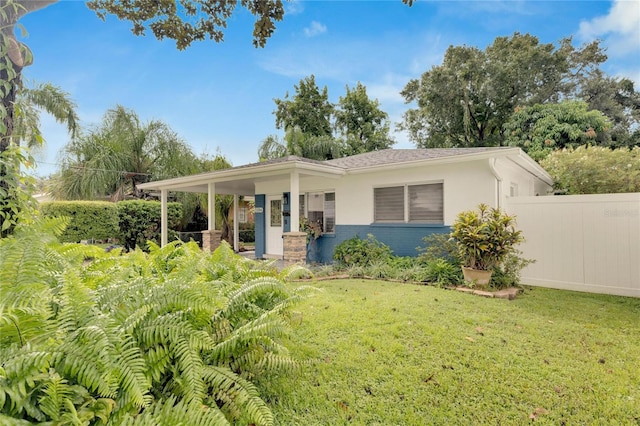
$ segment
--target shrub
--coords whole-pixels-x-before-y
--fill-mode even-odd
[[[422,239],[425,243],[425,247],[418,247],[417,250],[422,253],[418,257],[427,263],[435,261],[439,259],[444,259],[450,264],[458,266],[461,264],[457,245],[455,239],[452,238],[450,233],[435,233],[427,236]]]
[[[461,269],[458,265],[454,265],[443,258],[439,258],[428,263],[425,273],[426,280],[435,284],[438,286],[449,285],[455,285],[460,284],[463,280]]]
[[[173,424],[203,425],[208,424],[273,424],[273,415],[251,380],[263,372],[292,369],[297,365],[280,341],[286,330],[291,306],[305,294],[306,288],[293,288],[287,281],[301,271],[301,267],[291,267],[279,273],[236,255],[225,243],[213,253],[204,252],[194,243],[174,242],[161,248],[151,242],[149,254],[136,250],[124,256],[105,252],[94,246],[59,243],[54,234],[61,232],[67,219],[50,219],[34,226],[16,229],[15,235],[0,240],[0,424],[152,425]],[[85,257],[95,257],[94,262],[84,262]]]
[[[71,220],[65,230],[60,237],[61,242],[78,242],[89,239],[100,240],[106,240],[110,238],[116,238],[119,234],[119,225],[118,210],[116,204],[108,202],[92,201],[57,201],[42,203],[40,207],[40,214],[44,217],[67,217]]]
[[[491,277],[490,286],[494,288],[499,289],[520,285],[520,276],[521,270],[530,264],[535,262],[535,260],[523,258],[520,250],[513,249],[505,258],[501,265],[498,266],[493,269],[493,273]]]
[[[344,241],[337,245],[334,252],[333,259],[337,262],[339,266],[347,267],[354,266],[369,266],[375,263],[384,262],[388,261],[392,255],[392,250],[386,245],[378,241],[372,234],[369,233],[366,240],[360,239],[357,235],[350,239]]]
[[[453,225],[452,237],[455,238],[458,249],[458,253],[463,265],[468,268],[489,271],[500,265],[507,255],[512,252],[513,246],[523,241],[522,232],[515,229],[515,217],[503,213],[500,209],[490,208],[484,204],[480,204],[477,210],[470,210],[459,213]]]
[[[255,242],[255,223],[251,222],[244,223],[240,223],[238,227],[239,233],[239,240],[246,243],[249,242]]]
[[[582,146],[575,149],[565,149],[554,152],[540,163],[554,179],[556,189],[571,194],[617,193],[634,192],[640,192],[640,146],[632,149],[622,148],[612,150],[605,147],[592,147]]]
[[[131,201],[123,201],[116,204],[118,209],[119,223],[119,237],[121,242],[127,250],[132,250],[138,247],[145,249],[147,246],[147,241],[153,241],[160,244],[161,220],[161,203],[153,201],[133,200]],[[168,203],[168,227],[170,231],[169,240],[173,240],[177,239],[177,233],[171,231],[179,227],[182,217],[182,204],[173,202],[175,203]]]

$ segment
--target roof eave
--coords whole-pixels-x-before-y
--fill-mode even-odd
[[[449,164],[458,162],[462,162],[480,160],[497,157],[498,156],[502,157],[512,155],[519,155],[521,152],[520,148],[506,148],[508,149],[490,150],[466,154],[461,154],[443,157],[420,159],[383,164],[367,166],[349,169],[346,173],[353,174],[367,173],[372,171],[387,170],[393,169],[399,166],[418,166],[422,164],[436,165],[439,164]]]
[[[297,160],[292,160],[278,163],[264,164],[266,165],[257,164],[253,166],[242,166],[234,168],[220,170],[193,175],[151,182],[138,185],[138,188],[144,190],[160,190],[165,189],[178,191],[180,187],[192,187],[212,182],[225,182],[239,178],[246,179],[257,178],[280,174],[284,172],[290,172],[296,169],[305,172],[332,177],[338,177],[345,174],[345,170],[336,166],[306,162]]]

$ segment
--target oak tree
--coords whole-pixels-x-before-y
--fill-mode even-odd
[[[387,113],[381,110],[378,99],[370,99],[367,94],[365,86],[359,82],[352,90],[347,85],[345,97],[340,97],[335,113],[335,125],[345,142],[346,155],[352,155],[390,148],[395,142],[389,134],[390,126]]]
[[[505,144],[504,124],[512,114],[515,108],[548,102],[556,102],[564,96],[572,95],[579,89],[579,81],[606,59],[598,43],[594,42],[579,49],[573,47],[570,39],[562,39],[558,47],[550,43],[540,43],[537,37],[527,34],[516,33],[510,37],[499,37],[484,50],[467,46],[451,46],[447,50],[442,64],[422,74],[420,79],[411,80],[401,92],[408,104],[414,102],[418,107],[409,109],[405,114],[401,128],[407,130],[411,139],[420,147],[451,147],[496,146]]]

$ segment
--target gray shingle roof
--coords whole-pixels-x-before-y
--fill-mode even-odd
[[[263,161],[259,162],[251,163],[238,166],[234,166],[233,169],[237,169],[257,166],[261,166],[265,165],[282,163],[294,161],[315,164],[325,165],[328,164],[324,161],[320,161],[306,158],[293,155]]]
[[[422,149],[389,149],[378,151],[369,152],[352,156],[325,161],[323,163],[329,165],[340,167],[346,169],[354,169],[374,166],[408,162],[431,159],[450,157],[472,154],[489,151],[508,149],[513,149],[510,147],[479,147],[475,148],[444,148]]]

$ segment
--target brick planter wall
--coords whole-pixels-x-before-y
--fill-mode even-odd
[[[221,231],[217,230],[206,230],[202,232],[202,249],[208,251],[213,251],[219,247],[221,240]]]

